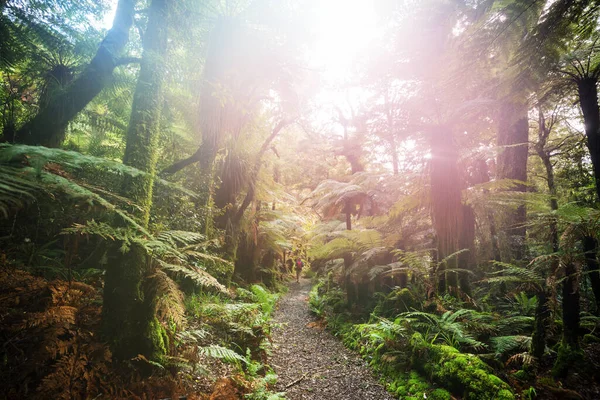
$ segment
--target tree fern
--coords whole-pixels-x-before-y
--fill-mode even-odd
[[[207,287],[214,288],[224,293],[228,293],[226,287],[217,281],[212,275],[198,267],[191,265],[180,265],[170,264],[161,260],[157,260],[161,268],[175,274],[175,275],[185,277],[190,279],[200,287]]]
[[[40,172],[47,163],[54,163],[76,171],[84,171],[103,172],[112,174],[119,176],[127,175],[133,177],[148,175],[147,173],[116,161],[105,158],[82,154],[78,152],[39,146],[15,145],[4,143],[0,145],[0,164],[12,164],[24,161]],[[185,188],[162,179],[156,179],[154,183],[179,192],[191,197],[198,197],[195,193]]]

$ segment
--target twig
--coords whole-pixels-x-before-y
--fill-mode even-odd
[[[285,386],[285,389],[287,389],[292,386],[302,381],[306,378],[308,374],[306,372],[303,376],[296,380],[292,382]]]

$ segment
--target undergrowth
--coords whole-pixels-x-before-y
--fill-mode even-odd
[[[482,349],[487,346],[473,332],[490,331],[493,316],[465,309],[444,312],[440,315],[417,310],[418,304],[407,289],[401,289],[381,299],[369,317],[351,312],[345,307],[343,290],[326,281],[319,281],[311,291],[309,297],[310,308],[317,315],[326,319],[328,328],[343,341],[346,346],[360,353],[376,374],[380,375],[387,390],[403,400],[422,399],[448,400],[455,396],[465,399],[514,399],[511,389],[504,381],[492,374],[491,368],[475,355],[460,351]],[[389,310],[390,302],[396,302],[396,315],[391,319],[386,311],[386,317],[378,315],[377,311]]]
[[[165,343],[168,347],[166,356],[157,361],[147,360],[141,356],[126,363],[116,363],[107,345],[101,340],[100,325],[102,297],[100,288],[80,281],[56,279],[50,280],[10,266],[2,254],[0,274],[0,339],[3,344],[1,351],[0,379],[4,382],[0,398],[13,399],[29,398],[33,399],[142,398],[177,398],[183,394],[189,399],[199,399],[215,390],[253,399],[266,398],[277,399],[283,397],[268,390],[277,377],[265,363],[269,350],[270,316],[278,296],[257,285],[252,285],[249,290],[238,288],[236,293],[227,295],[214,290],[189,295],[184,299],[187,322],[183,323],[169,319],[159,322],[167,325]],[[152,376],[140,377],[139,367],[144,364],[153,369]]]

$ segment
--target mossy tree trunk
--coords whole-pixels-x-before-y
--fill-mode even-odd
[[[235,265],[235,269],[234,274],[250,284],[257,281],[256,255],[257,249],[253,239],[247,233],[243,232],[239,235]]]
[[[549,192],[551,196],[550,201],[550,207],[554,214],[558,209],[557,192],[555,182],[554,169],[551,160],[551,154],[553,150],[546,148],[554,120],[547,123],[542,109],[540,108],[538,114],[538,141],[535,146],[536,153],[541,159],[546,171],[546,179]],[[548,285],[542,285],[536,294],[538,299],[535,315],[534,331],[532,336],[531,353],[539,360],[545,352],[548,320],[551,314],[550,311],[551,306],[549,302],[552,296]],[[560,249],[559,235],[557,218],[553,215],[550,220],[549,227],[549,234],[552,247],[552,252],[556,254]],[[555,278],[559,265],[559,260],[555,256],[551,261],[549,276]]]
[[[98,95],[111,79],[113,71],[119,63],[119,58],[129,39],[129,31],[133,23],[136,0],[119,0],[114,20],[113,25],[100,45],[95,56],[79,77],[60,94],[56,96],[41,109],[35,117],[18,130],[13,138],[7,137],[6,140],[21,143],[51,147],[57,147],[62,144],[68,123],[91,101]]]
[[[167,36],[168,0],[153,0],[149,9],[148,24],[144,36],[144,47],[142,63],[134,97],[130,122],[128,130],[124,163],[148,173],[142,176],[128,178],[124,183],[122,193],[133,200],[139,207],[135,213],[144,226],[148,225],[149,220],[157,154],[157,141],[160,117],[163,100],[164,61],[167,53]],[[104,293],[103,322],[104,332],[111,345],[115,358],[125,360],[141,354],[150,359],[157,359],[165,353],[164,330],[155,318],[155,291],[144,286],[144,280],[150,272],[151,266],[148,255],[142,246],[134,243],[128,252],[122,255],[107,269]]]
[[[528,144],[529,138],[528,109],[526,103],[513,99],[502,102],[500,106],[497,137],[497,143],[500,150],[497,158],[498,174],[498,179],[509,179],[526,183],[527,177]],[[525,254],[525,234],[526,210],[525,205],[521,205],[508,214],[504,222],[504,231],[507,237],[509,256],[511,260],[521,260]],[[523,184],[517,184],[514,190],[518,192],[525,192],[527,187]]]

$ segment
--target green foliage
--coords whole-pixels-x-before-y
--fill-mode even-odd
[[[495,352],[495,356],[498,358],[506,354],[517,351],[526,351],[530,348],[531,342],[531,336],[520,336],[516,335],[514,336],[500,336],[494,337],[490,339],[492,347]]]
[[[379,247],[381,243],[381,235],[377,230],[371,229],[359,229],[361,230],[343,231],[338,231],[328,236],[330,240],[320,245],[321,238],[314,238],[315,242],[311,248],[309,255],[314,258],[320,260],[330,260],[340,258],[347,254],[354,252],[362,253],[369,250],[374,247]]]
[[[443,345],[432,344],[423,339],[422,335],[415,333],[411,339],[413,365],[420,371],[437,383],[448,389],[454,394],[470,400],[483,399],[498,399],[507,400],[515,398],[507,384],[497,377],[489,373],[489,367],[474,355],[463,354],[454,348]]]
[[[438,341],[453,347],[468,346],[475,349],[485,348],[485,344],[475,339],[467,332],[467,323],[477,317],[478,313],[476,311],[467,309],[461,309],[454,312],[448,310],[440,316],[424,312],[414,311],[400,314],[399,318],[404,319],[408,325],[413,326],[415,330],[423,332],[426,339],[432,343]]]
[[[35,201],[37,192],[43,191],[46,188],[41,184],[35,181],[29,180],[21,169],[5,166],[0,166],[0,212],[6,219],[9,215],[9,211],[22,208],[28,203]]]
[[[217,345],[214,345],[206,347],[199,347],[199,353],[208,357],[223,360],[230,363],[247,362],[246,358],[240,355],[236,352],[224,347]]]

